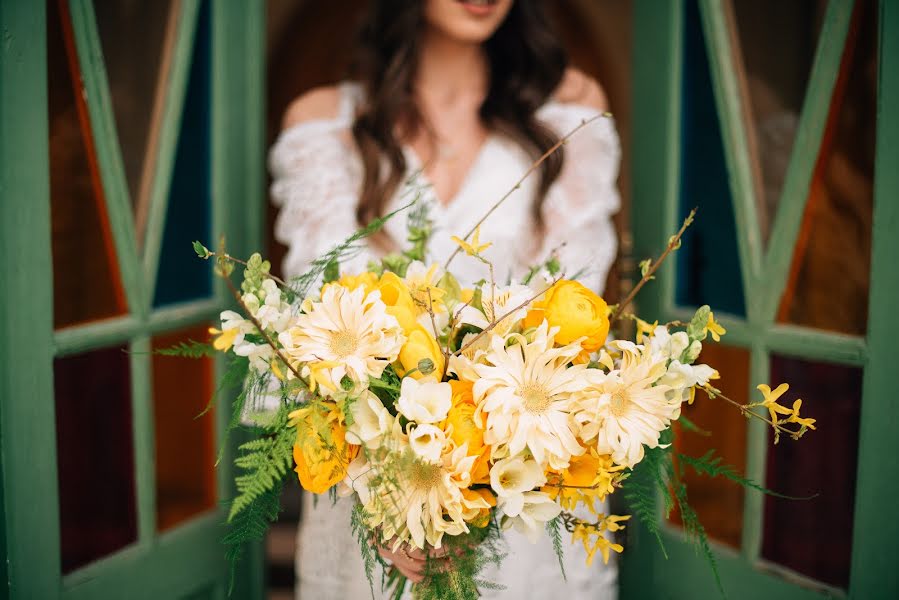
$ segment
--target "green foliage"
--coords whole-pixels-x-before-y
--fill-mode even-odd
[[[194,241],[192,244],[193,249],[199,258],[203,259],[207,259],[212,256],[212,252],[201,243],[198,241]]]
[[[568,580],[564,568],[564,557],[562,535],[562,516],[559,515],[545,523],[546,531],[552,542],[554,552],[557,557],[562,575],[564,580]]]
[[[706,328],[711,310],[708,305],[703,305],[698,308],[687,327],[687,334],[691,340],[697,340],[701,341],[705,339],[707,335],[707,330]]]
[[[244,270],[244,277],[241,288],[244,293],[251,293],[255,294],[261,290],[263,281],[269,277],[271,266],[270,262],[262,259],[260,253],[253,253],[247,262],[246,268]]]
[[[333,260],[326,265],[323,274],[323,283],[327,283],[335,281],[339,279],[340,275],[339,262],[335,260]]]
[[[305,298],[313,286],[324,273],[331,263],[338,263],[352,258],[360,253],[365,248],[359,242],[379,231],[390,219],[400,212],[410,207],[414,203],[410,203],[382,217],[373,220],[366,226],[358,230],[341,243],[313,261],[309,269],[304,274],[290,280],[291,290],[298,298]]]
[[[655,537],[664,556],[668,557],[661,535],[661,531],[657,511],[657,499],[660,494],[666,499],[666,518],[671,508],[671,500],[669,495],[664,466],[668,461],[670,449],[658,448],[647,448],[643,460],[635,466],[632,476],[628,478],[627,483],[622,490],[629,507],[650,533]]]
[[[235,466],[246,471],[234,479],[238,494],[231,504],[227,522],[233,521],[242,511],[251,506],[256,499],[267,492],[280,486],[282,480],[293,464],[292,450],[296,437],[296,431],[287,425],[288,407],[282,406],[275,418],[271,427],[272,435],[243,443],[238,449],[239,454],[234,461]]]
[[[354,507],[351,516],[351,530],[359,545],[364,567],[365,574],[369,584],[372,594],[372,599],[374,600],[374,581],[373,577],[375,565],[380,560],[380,556],[374,550],[372,546],[372,541],[373,537],[371,529],[366,524],[365,511],[361,504],[357,503]]]
[[[665,465],[672,482],[671,489],[679,511],[684,530],[698,554],[702,554],[708,562],[712,570],[716,584],[722,596],[726,598],[726,594],[720,576],[716,559],[711,549],[706,532],[693,508],[688,502],[686,485],[682,481],[672,455]]]
[[[229,596],[233,591],[236,568],[242,557],[247,544],[262,540],[266,533],[271,523],[277,519],[280,509],[281,482],[277,481],[277,485],[257,496],[228,522],[229,529],[223,539],[226,549],[226,557],[230,565]]]
[[[442,561],[426,561],[424,582],[414,585],[413,595],[418,600],[475,600],[481,597],[481,590],[502,590],[503,586],[477,578],[481,571],[490,563],[498,565],[504,556],[499,549],[500,532],[499,525],[492,519],[485,528],[472,528],[469,534],[458,536],[444,536],[443,544],[448,546],[447,558]],[[449,561],[448,567],[444,561]]]
[[[818,494],[806,497],[795,497],[782,494],[764,487],[757,483],[740,475],[732,465],[722,464],[722,457],[714,455],[716,450],[710,449],[701,457],[694,457],[679,453],[677,457],[681,464],[689,465],[698,475],[705,475],[711,477],[724,477],[745,487],[757,490],[767,495],[790,500],[808,500],[818,496]]]
[[[173,357],[182,357],[196,359],[215,356],[218,352],[210,343],[196,341],[190,338],[187,342],[181,342],[171,347],[155,350],[154,354]]]

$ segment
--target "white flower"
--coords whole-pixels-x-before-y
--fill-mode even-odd
[[[684,352],[690,345],[690,341],[686,332],[681,331],[671,334],[666,326],[658,326],[654,330],[649,339],[649,348],[655,360],[667,359],[668,360],[681,358]]]
[[[233,350],[236,355],[248,357],[251,369],[259,373],[267,373],[270,369],[270,362],[274,355],[273,348],[266,343],[254,344],[243,339],[241,341],[234,344]]]
[[[397,547],[404,542],[422,550],[427,543],[434,548],[441,548],[443,535],[459,535],[469,530],[463,516],[490,506],[480,495],[462,493],[471,485],[470,472],[476,457],[467,455],[467,448],[465,444],[450,452],[446,453],[438,463],[417,460],[410,466],[388,476],[379,478],[371,478],[370,482],[380,484],[360,496],[367,515],[367,524],[373,528],[378,528],[384,541],[394,539]]]
[[[272,279],[265,279],[262,284],[262,288],[264,291],[264,303],[255,311],[254,316],[260,323],[264,329],[271,329],[278,333],[280,333],[292,325],[295,319],[293,313],[293,309],[290,304],[284,301],[280,290]]]
[[[452,389],[449,383],[436,381],[432,378],[427,378],[419,381],[410,377],[403,379],[399,398],[397,404],[398,411],[409,420],[421,424],[435,423],[445,419],[451,405]]]
[[[672,360],[668,367],[666,374],[659,379],[659,384],[669,386],[668,399],[682,402],[691,399],[694,386],[705,386],[710,380],[718,377],[717,371],[708,365],[703,364],[693,365],[683,364],[676,360]]]
[[[607,374],[597,369],[588,369],[589,386],[580,397],[575,415],[582,439],[588,442],[595,439],[597,450],[600,454],[610,454],[616,464],[632,467],[644,457],[644,446],[657,447],[660,433],[670,425],[670,421],[677,418],[680,412],[680,401],[667,399],[666,394],[670,388],[666,385],[654,385],[666,372],[666,359],[656,360],[649,348],[639,345],[618,343],[622,353],[621,366]]]
[[[338,285],[327,285],[323,291],[321,301],[316,302],[308,300],[303,303],[306,313],[298,316],[295,326],[280,334],[278,338],[293,366],[303,363],[319,366],[317,378],[333,389],[339,388],[341,380],[345,375],[355,382],[363,382],[369,377],[379,378],[386,366],[396,359],[405,340],[401,327],[395,318],[387,313],[378,291],[366,292],[362,286],[352,291]]]
[[[515,284],[491,290],[489,285],[485,285],[482,289],[481,303],[483,307],[483,311],[469,305],[459,310],[457,314],[457,321],[462,324],[469,324],[484,329],[493,321],[508,314],[493,330],[493,334],[502,336],[506,334],[520,322],[527,314],[527,305],[523,306],[510,314],[511,310],[522,305],[534,296],[533,289],[523,285]]]
[[[552,500],[547,494],[537,491],[530,491],[523,494],[520,506],[510,507],[508,503],[499,502],[498,506],[507,518],[505,523],[514,527],[526,535],[531,543],[536,543],[544,529],[546,523],[560,514],[562,510],[561,506]]]
[[[346,438],[351,444],[363,445],[374,448],[378,446],[383,435],[389,430],[394,418],[384,406],[380,399],[371,392],[367,391],[350,405],[350,411],[352,418],[352,424],[348,426]]]
[[[417,456],[422,459],[432,463],[439,462],[443,453],[447,440],[445,433],[440,429],[433,425],[427,424],[420,424],[411,428],[408,435],[410,447]]]
[[[574,409],[573,394],[584,389],[586,365],[567,366],[581,351],[580,343],[571,344],[557,349],[553,347],[553,334],[544,321],[536,330],[530,343],[521,335],[509,336],[515,343],[509,345],[499,336],[493,337],[490,351],[485,358],[488,363],[473,366],[479,377],[474,384],[473,390],[478,412],[486,415],[485,443],[493,447],[493,456],[516,455],[528,448],[538,462],[556,469],[567,468],[571,456],[584,453],[571,428],[572,424],[568,414]]]
[[[527,460],[520,456],[516,456],[497,461],[490,470],[490,483],[500,502],[509,508],[513,515],[517,515],[523,507],[524,501],[524,494],[546,483],[546,477],[544,471],[535,460]]]

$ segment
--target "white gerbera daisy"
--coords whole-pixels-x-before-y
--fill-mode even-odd
[[[544,321],[535,332],[530,344],[522,335],[514,334],[508,338],[515,343],[507,347],[505,338],[494,336],[491,341],[491,348],[484,358],[487,364],[478,364],[473,367],[479,378],[474,384],[473,390],[478,412],[486,416],[485,443],[493,447],[493,457],[514,456],[527,448],[539,463],[557,469],[567,468],[571,456],[583,454],[584,450],[576,440],[569,415],[573,408],[573,395],[583,389],[587,382],[583,375],[586,365],[568,366],[581,351],[580,343],[553,349],[554,333]]]
[[[410,465],[402,461],[403,468],[388,472],[383,476],[368,480],[373,485],[366,494],[360,494],[360,498],[367,498],[363,505],[368,516],[368,526],[380,528],[383,541],[394,539],[397,546],[404,542],[422,550],[428,544],[434,548],[440,548],[444,534],[459,535],[469,530],[464,517],[482,509],[491,508],[483,496],[464,493],[471,484],[471,471],[476,457],[467,455],[467,443],[455,448],[447,441],[447,450],[438,463],[416,459]]]
[[[671,421],[679,416],[681,403],[679,398],[672,400],[667,397],[669,386],[657,383],[666,372],[666,360],[654,357],[651,349],[641,345],[619,344],[622,354],[620,367],[608,373],[595,369],[588,369],[587,377],[591,383],[581,396],[574,416],[580,427],[579,435],[586,442],[595,441],[599,454],[610,454],[615,463],[632,468],[644,457],[644,446],[657,447],[660,433],[668,427]]]
[[[345,375],[355,382],[363,382],[369,377],[379,377],[386,366],[396,359],[405,340],[402,330],[395,317],[388,314],[378,291],[365,292],[363,286],[351,291],[341,285],[325,285],[320,302],[304,301],[305,314],[298,315],[296,325],[278,336],[285,353],[295,368],[305,363],[315,372],[317,381],[334,390],[338,389]]]

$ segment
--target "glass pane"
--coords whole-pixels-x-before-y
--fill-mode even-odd
[[[157,528],[167,530],[188,518],[215,506],[216,497],[215,456],[215,417],[212,411],[200,417],[213,393],[214,361],[209,358],[197,359],[153,355],[153,391],[155,427]],[[208,339],[207,326],[203,325],[153,338],[153,350],[163,349],[191,339],[199,341]]]
[[[826,4],[818,0],[796,0],[789,2],[778,0],[731,0],[739,48],[735,54],[738,72],[742,73],[750,114],[749,128],[761,177],[760,219],[763,235],[767,238],[787,170],[807,85],[820,31],[820,26]]]
[[[198,259],[190,246],[193,240],[211,241],[210,136],[210,44],[208,3],[204,3],[199,16],[189,80],[170,191],[154,301],[154,307],[206,297],[212,294],[211,262]]]
[[[149,182],[159,121],[161,117],[169,62],[176,26],[172,0],[118,0],[93,3],[96,17],[112,101],[120,147],[133,204],[148,192],[140,189]]]
[[[50,184],[51,199],[54,302],[54,327],[59,328],[122,314],[128,310],[119,276],[113,240],[107,217],[102,186],[95,157],[87,110],[84,100],[67,4],[49,0],[47,4],[48,100]],[[66,12],[60,15],[60,4]]]
[[[862,396],[862,370],[858,368],[811,362],[773,355],[771,362],[771,380],[773,384],[790,383],[788,405],[796,398],[802,398],[804,417],[815,418],[817,430],[810,432],[799,441],[783,438],[777,446],[769,446],[766,486],[784,494],[803,497],[818,493],[819,497],[809,500],[790,500],[766,497],[762,557],[788,567],[822,582],[845,588],[848,584],[852,542],[852,531],[860,409]]]
[[[877,10],[875,2],[859,2],[857,6],[828,119],[827,127],[811,185],[802,227],[798,237],[791,270],[778,316],[778,321],[861,336],[866,334],[870,267],[876,118]]]
[[[681,426],[677,432],[676,444],[678,452],[695,457],[701,456],[711,449],[727,464],[733,465],[740,474],[745,473],[746,457],[747,420],[736,408],[719,399],[711,399],[699,391],[693,405],[684,405],[683,415],[704,431],[695,432]],[[691,467],[684,465],[689,500],[710,537],[729,546],[740,548],[741,539],[744,495],[742,486],[721,478],[712,479],[695,474]],[[713,344],[705,345],[699,361],[714,366],[723,378],[715,384],[730,398],[742,404],[748,403],[750,352],[744,349]],[[673,522],[681,523],[680,516],[673,513]]]
[[[710,76],[709,65],[696,2],[686,2],[684,48],[682,114],[681,132],[680,217],[685,217],[694,206],[699,208],[697,219],[684,236],[682,248],[676,253],[677,269],[676,302],[682,305],[710,304],[715,310],[743,316],[745,311],[735,223],[721,133]]]
[[[137,540],[137,518],[135,501],[130,372],[127,348],[123,346],[103,349],[54,360],[54,375],[60,520],[61,567],[64,574],[112,553]]]

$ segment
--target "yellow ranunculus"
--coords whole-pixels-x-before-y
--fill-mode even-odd
[[[346,288],[352,291],[359,287],[363,287],[367,293],[377,288],[378,284],[378,278],[373,272],[366,271],[356,275],[345,275],[341,276],[337,283]]]
[[[484,428],[475,421],[475,412],[476,408],[473,399],[472,382],[465,381],[451,380],[450,384],[452,389],[452,404],[442,428],[451,431],[449,437],[459,446],[467,442],[467,455],[478,457],[471,471],[473,483],[489,483],[489,460],[490,454],[483,440]]]
[[[297,428],[297,440],[293,448],[293,454],[300,483],[304,489],[317,494],[322,494],[345,477],[348,464],[358,455],[359,446],[346,443],[346,429],[335,406],[313,406],[309,405],[297,410],[289,415],[291,424]]]
[[[604,344],[609,331],[609,310],[605,300],[578,282],[571,280],[560,280],[547,290],[542,300],[535,302],[525,318],[524,323],[525,327],[537,327],[545,319],[551,327],[560,327],[555,339],[558,344],[569,344],[580,338],[587,338],[582,340],[581,345],[584,351],[578,359],[586,361],[588,354],[597,350]]]
[[[387,307],[387,312],[396,318],[407,335],[419,325],[416,319],[417,313],[413,299],[409,289],[405,282],[393,272],[385,271],[377,284],[377,288],[381,293],[381,299]]]
[[[438,342],[423,326],[418,324],[407,333],[407,340],[400,350],[397,362],[397,372],[402,377],[408,372],[419,368],[419,363],[425,359],[431,360],[434,367],[433,371],[426,373],[421,373],[418,369],[409,376],[413,378],[418,379],[431,376],[439,379],[443,374],[445,358]]]

